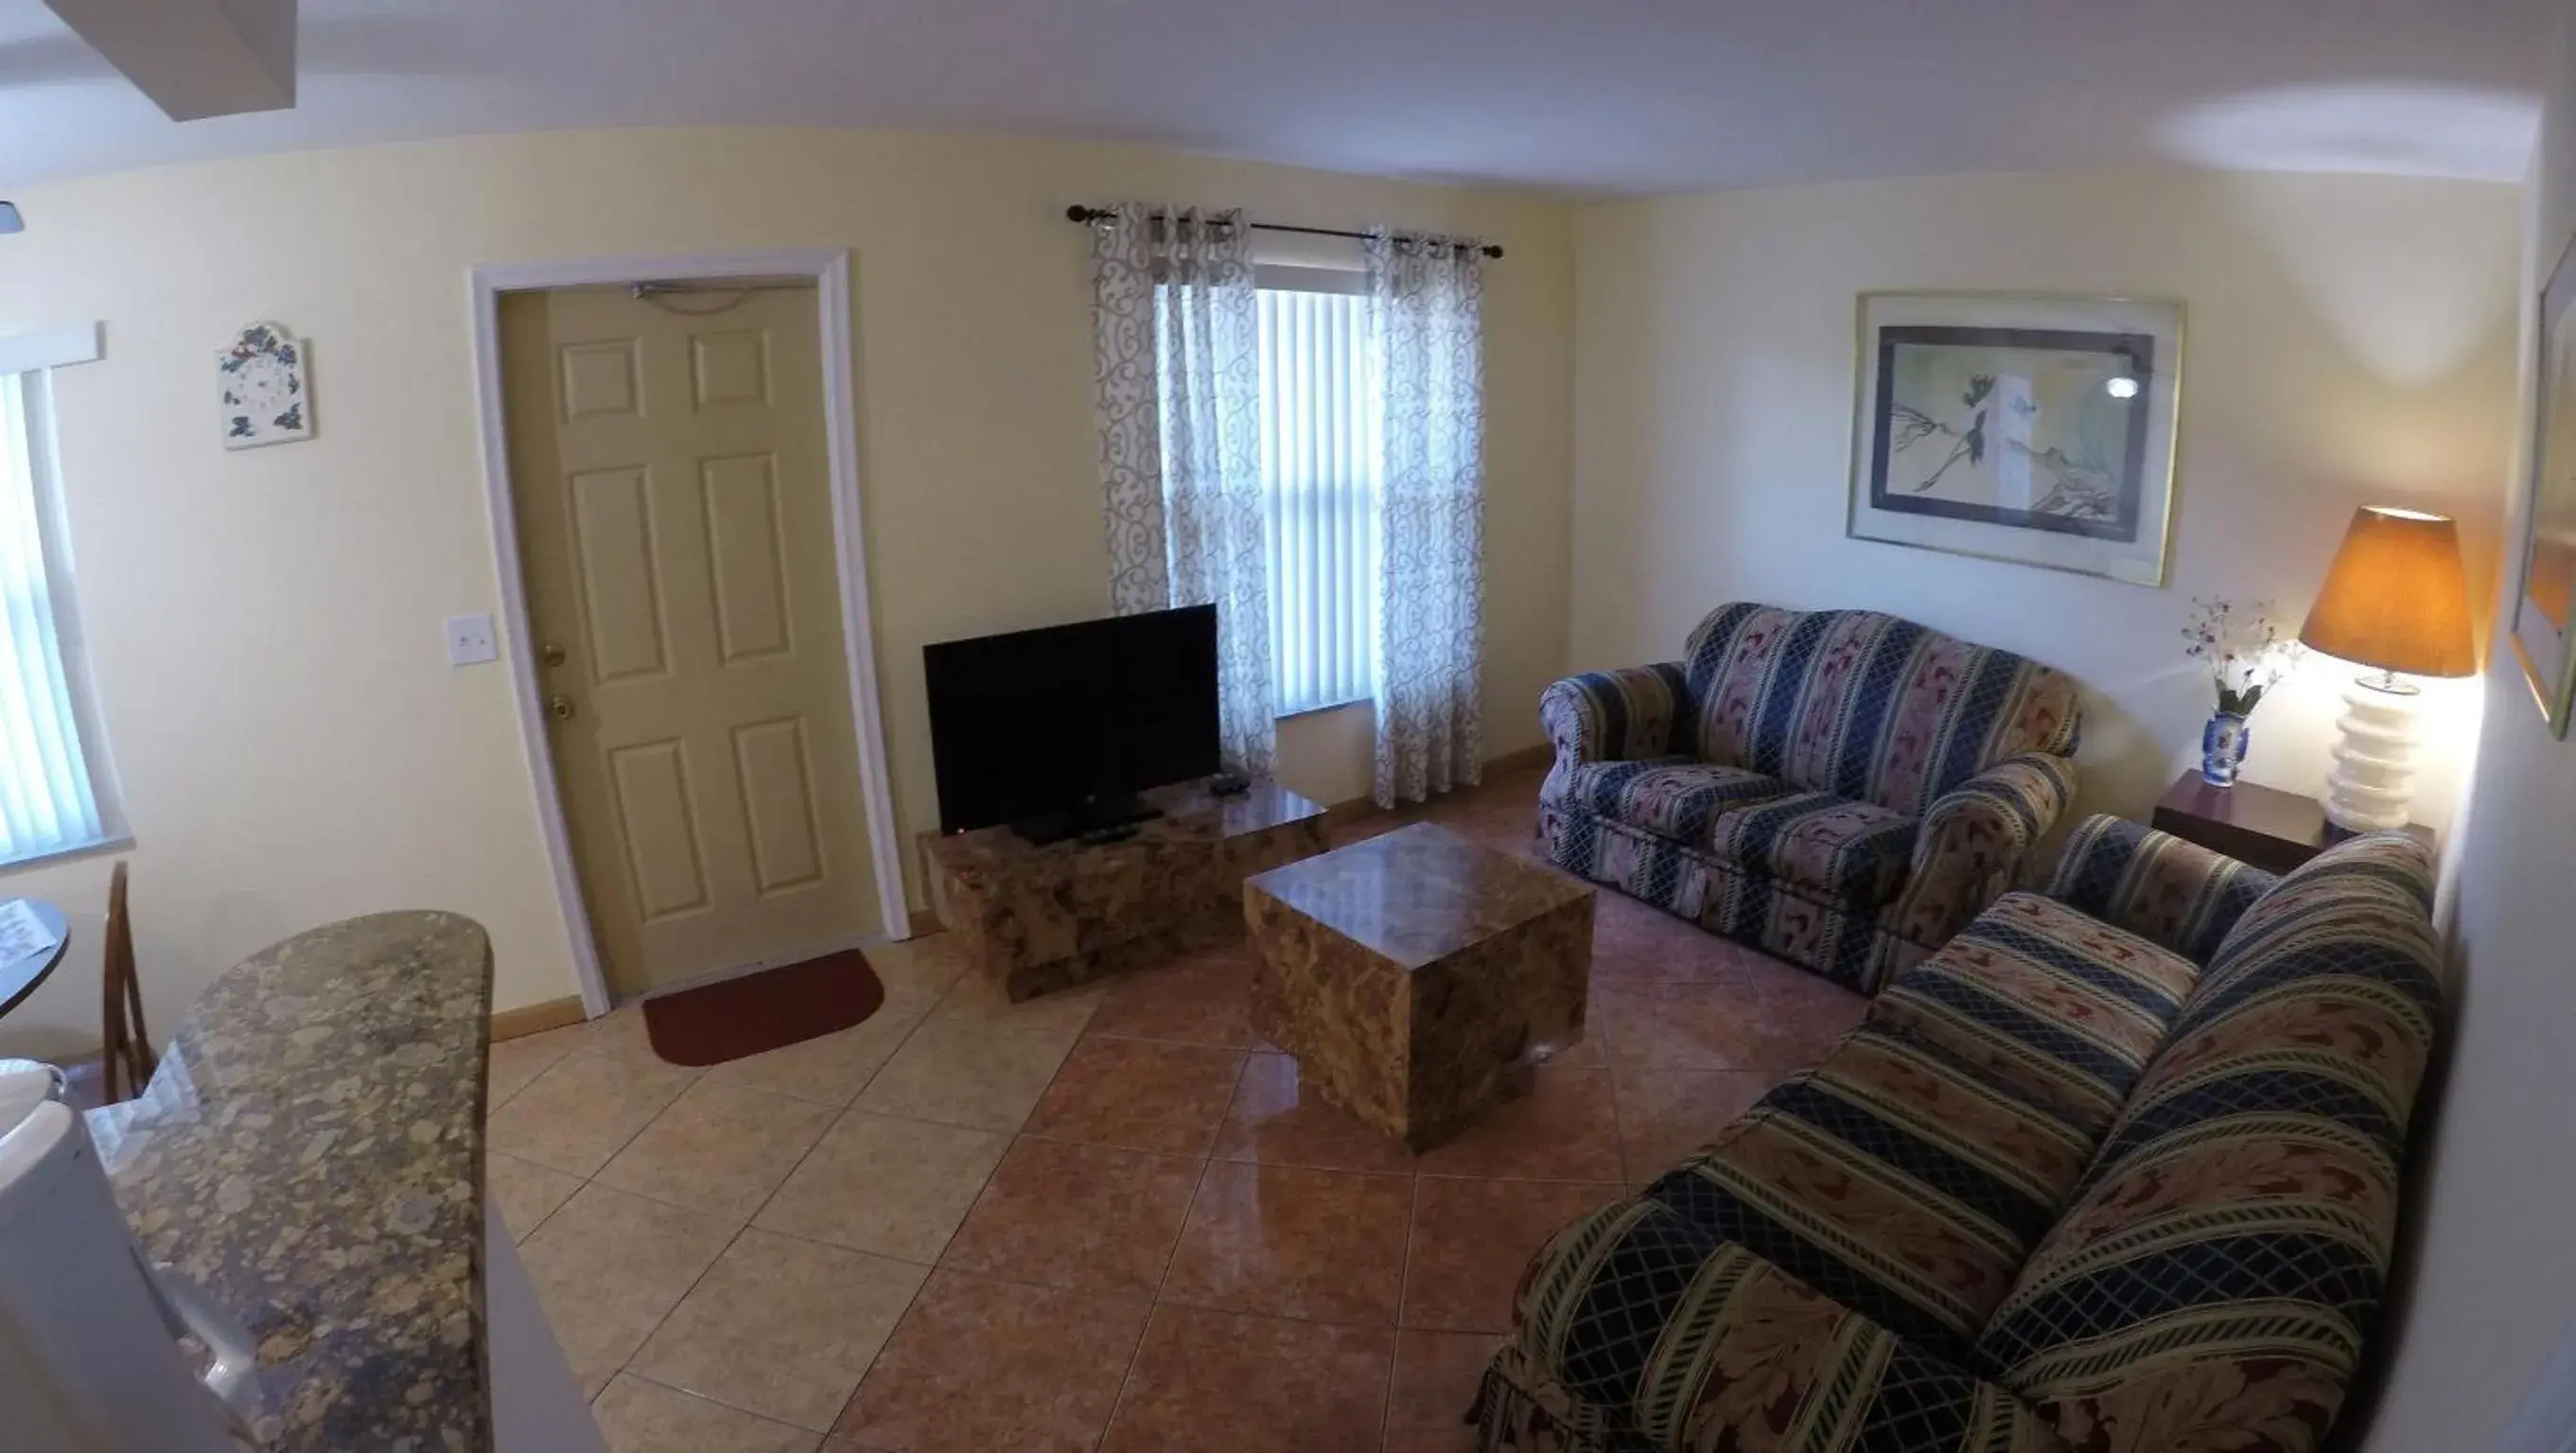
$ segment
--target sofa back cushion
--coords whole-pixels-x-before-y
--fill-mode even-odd
[[[1931,957],[1901,974],[1871,1004],[1868,1020],[1940,1045],[1978,1067],[1981,1073],[2050,1108],[2096,1143],[2108,1131],[2162,1044],[2198,976],[2197,967],[2169,950],[2042,895],[2017,890],[2004,895]]]
[[[2207,965],[2250,908],[2279,883],[2274,875],[2185,840],[2129,820],[2099,814],[2080,823],[2066,839],[2046,894],[2096,919],[2140,935],[2200,965]]]
[[[2395,1230],[2404,1132],[2432,1042],[2441,989],[2439,948],[2429,922],[2430,863],[2419,844],[2371,838],[2324,854],[2247,911],[2185,1004],[2174,1031],[2109,1132],[2091,1170],[1979,1338],[1976,1362],[2031,1402],[2079,1449],[2309,1453],[2332,1425],[2378,1307]]]
[[[1894,616],[1859,610],[1800,612],[1739,602],[1716,610],[1691,634],[1684,661],[1696,722],[1695,749],[1709,760],[1748,768],[1809,791],[1866,801],[1906,816],[1919,816],[1935,798],[2006,757],[2033,750],[2069,756],[2075,747],[2080,711],[2073,679],[2010,652],[1975,646]]]

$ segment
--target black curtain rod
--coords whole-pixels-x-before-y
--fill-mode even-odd
[[[1353,230],[1258,222],[1246,224],[1253,230],[1357,239],[1366,239],[1374,234]],[[1075,204],[1067,207],[1065,214],[1068,220],[1084,225],[1114,219],[1119,215],[1114,210]],[[1487,258],[1500,259],[1505,256],[1504,247],[1494,244],[1484,244],[1480,250]],[[1165,214],[1155,213],[1153,217],[1160,218]]]

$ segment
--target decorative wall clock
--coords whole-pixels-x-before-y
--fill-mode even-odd
[[[278,323],[262,320],[245,326],[231,345],[218,353],[221,413],[224,447],[237,450],[311,438],[314,426],[307,345]]]

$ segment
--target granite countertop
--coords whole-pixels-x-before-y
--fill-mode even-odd
[[[142,1097],[87,1116],[123,1209],[148,1257],[186,1272],[243,1321],[258,1343],[262,1406],[254,1425],[269,1449],[465,1453],[493,1442],[485,1354],[483,1112],[491,984],[490,946],[479,924],[446,912],[396,912],[351,919],[292,937],[225,972],[194,1005]]]

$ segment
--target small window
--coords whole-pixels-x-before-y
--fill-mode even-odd
[[[0,373],[0,867],[97,847],[122,836],[123,829],[105,769],[106,755],[89,700],[52,437],[49,376],[42,370]]]
[[[1381,407],[1372,386],[1363,276],[1326,269],[1266,267],[1259,271],[1260,462],[1268,510],[1268,565],[1277,713],[1283,716],[1368,699],[1374,691],[1377,516],[1382,467],[1379,435]]]

